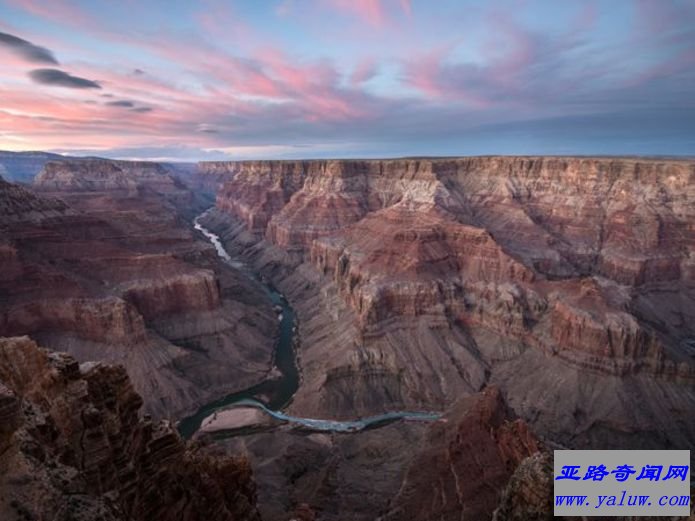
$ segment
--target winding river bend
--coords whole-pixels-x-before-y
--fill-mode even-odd
[[[181,420],[178,424],[179,433],[185,438],[191,438],[200,428],[204,419],[218,411],[236,406],[254,407],[277,420],[301,426],[305,429],[319,431],[342,432],[353,432],[384,425],[398,420],[431,421],[439,418],[440,414],[428,412],[406,412],[396,411],[350,421],[341,421],[305,418],[291,416],[281,412],[291,401],[298,388],[300,381],[294,350],[295,313],[285,297],[271,284],[249,269],[247,265],[232,258],[223,246],[219,237],[200,224],[200,218],[204,216],[205,212],[194,219],[194,228],[200,232],[212,243],[220,257],[229,265],[241,271],[252,279],[264,289],[279,312],[279,335],[274,355],[274,363],[279,373],[279,378],[268,379],[247,389],[226,396],[203,406],[196,413]]]

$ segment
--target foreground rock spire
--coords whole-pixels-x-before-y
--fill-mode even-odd
[[[123,367],[98,363],[79,364],[70,356],[41,349],[29,337],[0,338],[0,520],[27,520],[50,519],[55,521],[184,520],[254,521],[260,519],[255,506],[255,486],[248,461],[243,458],[210,453],[200,446],[183,442],[169,421],[154,422],[138,415],[143,401],[134,390]]]

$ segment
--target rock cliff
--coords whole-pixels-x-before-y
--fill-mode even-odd
[[[5,520],[52,519],[57,521],[102,519],[109,520],[259,520],[255,505],[255,488],[248,461],[243,458],[211,454],[201,447],[183,442],[168,422],[155,422],[138,414],[143,401],[135,391],[123,367],[94,363],[80,364],[70,356],[41,349],[28,338],[0,338],[0,518]]]
[[[596,436],[610,442],[605,430],[645,433],[645,426],[682,419],[674,404],[695,404],[693,348],[695,309],[695,162],[623,158],[475,157],[471,158],[321,161],[262,161],[231,163],[225,168],[233,174],[217,194],[217,211],[209,214],[207,222],[226,239],[229,248],[244,256],[286,291],[299,311],[303,384],[292,405],[298,411],[322,416],[363,414],[396,407],[442,407],[452,403],[454,397],[475,392],[489,380],[498,384],[514,409],[543,433],[576,443]],[[636,421],[624,399],[634,404],[644,381],[662,390],[646,398],[652,406]],[[695,424],[687,419],[678,433],[664,426],[654,445],[695,439]],[[525,398],[534,386],[556,388],[556,404],[539,399],[540,408]],[[580,379],[588,378],[596,385],[591,398]],[[562,390],[550,380],[574,382]],[[601,394],[605,408],[593,406]]]
[[[15,223],[20,224],[25,221],[34,221],[65,214],[70,212],[69,208],[63,201],[53,198],[43,198],[34,194],[22,186],[5,181],[1,176],[0,179],[0,225],[5,227]]]
[[[540,443],[524,422],[514,418],[505,403],[499,390],[493,387],[465,399],[455,405],[445,418],[431,427],[403,480],[403,485],[384,520],[412,521],[437,519],[445,521],[449,520],[472,519],[481,520],[490,519],[500,500],[502,491],[521,462],[540,450]]]
[[[57,154],[42,152],[20,152],[0,151],[0,174],[7,180],[12,182],[31,183],[36,175],[39,173],[47,162],[64,160],[66,157]]]
[[[68,191],[72,192],[83,191],[109,191],[120,190],[133,193],[140,187],[149,187],[161,192],[168,192],[182,188],[161,164],[156,163],[90,159],[77,160],[48,162],[34,180],[33,184],[37,189],[49,191]]]
[[[32,191],[0,180],[0,336],[30,335],[49,348],[66,351],[82,361],[99,360],[126,365],[137,391],[145,397],[145,410],[159,417],[169,417],[191,412],[207,400],[258,382],[271,370],[276,321],[269,298],[243,275],[219,262],[214,250],[206,241],[197,239],[176,203],[182,200],[175,194],[188,193],[158,167],[149,164],[79,160],[48,165],[37,183],[43,187],[51,179],[51,190]]]
[[[239,169],[238,163],[233,163],[221,161],[220,162],[212,161],[198,162],[195,175],[193,177],[201,188],[208,190],[214,193],[226,182],[232,179]]]

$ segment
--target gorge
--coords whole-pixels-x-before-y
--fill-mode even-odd
[[[111,1],[107,0],[0,0],[0,521],[537,521],[595,519],[695,519],[695,114],[695,0],[314,0]]]
[[[332,161],[239,163],[217,197],[217,208],[204,222],[298,303],[304,381],[291,408],[318,414],[349,409],[370,413],[397,405],[415,407],[450,403],[451,396],[477,391],[487,380],[502,386],[520,411],[528,407],[521,398],[544,386],[525,377],[536,370],[541,379],[556,374],[547,384],[562,399],[539,409],[540,398],[525,414],[542,430],[567,443],[587,426],[588,443],[598,420],[584,409],[588,388],[603,396],[613,416],[599,419],[616,434],[600,441],[617,443],[632,412],[618,403],[630,401],[631,386],[657,385],[665,397],[689,400],[692,378],[691,331],[693,263],[693,167],[692,162],[569,158],[469,158],[455,160]],[[648,411],[670,417],[668,403],[652,403]],[[573,383],[568,394],[557,388],[559,375]],[[323,340],[328,323],[333,334],[329,345]]]
[[[436,413],[391,411],[377,416],[350,421],[339,421],[292,417],[273,409],[281,408],[291,401],[299,385],[299,378],[295,358],[293,332],[295,328],[294,311],[282,294],[253,274],[252,278],[261,284],[265,284],[265,288],[275,305],[279,308],[280,332],[274,358],[279,374],[275,380],[265,381],[250,388],[203,406],[195,415],[182,419],[179,425],[179,432],[185,437],[190,437],[198,430],[205,417],[236,404],[253,407],[262,411],[277,420],[300,425],[304,428],[319,431],[352,432],[402,419],[427,421],[436,419],[440,416]],[[194,219],[194,227],[210,240],[220,257],[232,265],[240,269],[245,268],[242,263],[233,261],[220,242],[218,237],[205,228],[198,222],[205,212]],[[249,398],[265,395],[271,396],[267,404]]]
[[[695,164],[689,160],[566,157],[474,157],[430,159],[201,162],[193,173],[172,172],[165,164],[87,159],[47,162],[29,187],[0,181],[0,336],[13,353],[30,353],[36,374],[69,374],[66,390],[56,384],[39,391],[12,376],[27,370],[28,359],[0,358],[1,412],[36,438],[38,431],[17,404],[43,410],[58,427],[58,447],[73,446],[82,426],[62,427],[64,409],[77,407],[64,394],[87,385],[96,388],[103,372],[128,371],[130,393],[141,395],[148,419],[137,420],[138,399],[95,401],[97,410],[128,411],[129,435],[105,421],[112,438],[131,447],[141,436],[137,422],[168,421],[167,433],[182,455],[194,450],[204,461],[235,461],[244,476],[232,488],[243,492],[246,518],[355,520],[440,519],[513,519],[526,507],[550,514],[544,493],[551,448],[689,448],[695,440]],[[169,425],[175,423],[184,438],[193,437],[205,419],[233,405],[262,410],[258,428],[198,432],[193,442],[180,441]],[[45,463],[15,427],[1,433],[0,464],[19,453],[38,468]],[[13,512],[10,501],[33,509],[27,487],[0,498],[0,512]],[[127,489],[104,487],[84,493],[98,498],[112,489],[135,511]],[[89,460],[62,457],[78,476],[87,472]],[[489,471],[478,481],[461,479],[482,465]],[[210,499],[230,511],[233,500]],[[120,459],[116,454],[99,459],[101,466]],[[71,369],[52,370],[55,359]],[[119,363],[126,369],[93,369]],[[181,519],[196,519],[185,506]],[[210,210],[207,192],[217,194]]]

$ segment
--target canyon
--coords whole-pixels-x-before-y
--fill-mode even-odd
[[[126,164],[97,160],[49,163],[34,182],[33,190],[0,181],[0,221],[3,270],[0,279],[0,336],[30,335],[47,348],[68,352],[81,361],[98,360],[125,365],[138,392],[145,397],[145,411],[158,417],[176,418],[215,397],[262,380],[271,370],[275,318],[270,300],[242,276],[220,264],[210,244],[196,238],[177,205],[194,204],[195,196],[156,164]]]
[[[444,408],[492,383],[499,386],[513,410],[538,432],[568,446],[681,446],[694,440],[693,408],[694,324],[695,166],[693,162],[627,159],[482,157],[478,158],[360,161],[254,162],[237,164],[218,193],[216,207],[203,221],[237,252],[274,281],[296,305],[300,323],[303,383],[289,409],[318,417],[369,414],[395,408]]]
[[[10,476],[0,493],[0,509],[34,508],[40,490],[51,490],[52,505],[76,486],[91,512],[126,511],[193,519],[196,500],[224,514],[207,513],[208,519],[546,519],[550,516],[551,448],[688,448],[695,444],[695,161],[644,158],[470,157],[201,163],[176,170],[172,165],[79,158],[44,163],[29,186],[0,181],[0,463],[43,468],[60,459],[59,471],[82,481],[115,467],[132,477],[92,489],[82,482],[56,487],[51,472],[30,483]],[[282,411],[288,417],[348,421],[398,411],[432,412],[432,422],[391,421],[358,432],[319,432],[306,425],[254,419],[259,428],[223,435],[213,429],[182,442],[171,425],[197,412],[222,410],[219,400],[277,378],[278,307],[265,287],[277,288],[292,309],[298,387]],[[144,484],[138,467],[158,445],[152,431],[165,437],[163,470]],[[218,237],[234,262],[226,262],[193,226],[193,219]],[[177,460],[195,461],[185,478],[174,478]],[[50,444],[29,409],[50,424]],[[191,503],[181,500],[176,479],[184,479]],[[20,374],[47,374],[35,382],[21,381]],[[90,452],[75,439],[97,440]],[[162,490],[134,498],[132,489]],[[175,511],[165,511],[162,497],[172,499]],[[248,396],[268,405],[269,393]],[[92,432],[109,432],[108,444]],[[208,481],[214,485],[202,492],[195,487]]]

